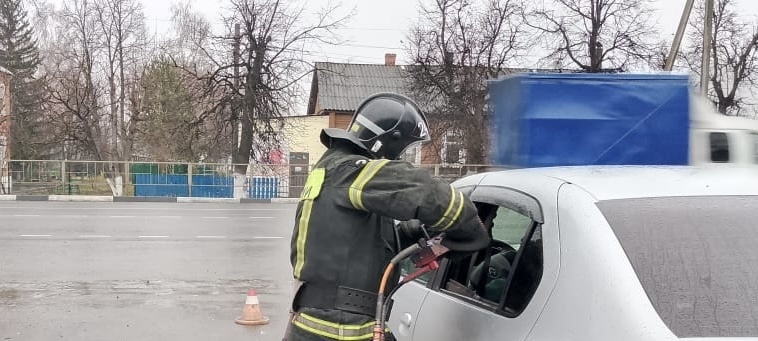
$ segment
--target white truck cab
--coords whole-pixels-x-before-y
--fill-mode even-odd
[[[751,165],[758,164],[758,120],[741,117],[726,116],[715,112],[714,108],[704,99],[700,96],[692,94],[691,98],[690,107],[691,122],[690,131],[690,147],[689,154],[690,164],[696,165],[711,164],[728,164]]]

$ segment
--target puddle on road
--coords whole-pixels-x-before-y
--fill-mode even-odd
[[[8,305],[12,304],[18,299],[19,295],[18,291],[19,290],[7,288],[9,289],[0,289],[0,304],[4,305]]]
[[[288,293],[290,286],[289,282],[266,280],[228,280],[206,281],[150,280],[126,280],[108,281],[104,280],[88,282],[65,281],[53,282],[12,282],[0,283],[0,304],[6,305],[15,304],[49,304],[51,299],[55,301],[90,297],[85,305],[96,307],[107,305],[125,306],[146,305],[165,307],[171,307],[179,301],[201,301],[206,302],[208,297],[217,297],[223,295],[245,295],[253,287],[260,294],[269,294],[278,295]]]

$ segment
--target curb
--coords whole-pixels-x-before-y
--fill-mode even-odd
[[[299,203],[300,199],[298,198],[273,198],[269,200],[271,203],[284,204],[295,204]]]
[[[44,201],[67,202],[125,202],[130,203],[139,202],[180,203],[221,203],[236,204],[266,204],[270,203],[279,204],[297,204],[300,198],[277,198],[265,199],[243,198],[213,198],[191,197],[130,197],[108,196],[65,195],[0,195],[0,201]]]
[[[47,200],[50,201],[75,202],[114,202],[114,197],[110,196],[95,196],[73,195],[50,195]]]
[[[240,203],[242,199],[236,198],[212,198],[190,197],[177,197],[176,200],[177,203]]]
[[[48,196],[38,195],[17,195],[16,197],[16,201],[48,201]]]
[[[174,197],[119,197],[115,196],[111,198],[113,198],[113,202],[159,202],[176,203],[178,198]]]
[[[239,198],[239,203],[273,203],[273,199],[263,199],[245,198],[241,198],[240,200]]]

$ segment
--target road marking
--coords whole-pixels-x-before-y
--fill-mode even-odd
[[[52,235],[47,234],[43,235],[31,234],[22,234],[24,235],[19,235],[19,237],[51,237]]]
[[[0,209],[22,209],[45,210],[85,210],[89,211],[102,210],[138,210],[142,211],[146,210],[165,211],[169,210],[188,211],[284,211],[291,212],[293,209],[265,208],[196,208],[191,206],[187,206],[172,204],[172,207],[85,207],[72,207],[74,206],[58,207],[32,206],[0,206]]]
[[[222,239],[226,238],[226,236],[196,236],[197,239]]]
[[[275,217],[260,217],[253,216],[249,217],[249,219],[272,219]]]
[[[17,214],[13,216],[17,217],[38,217],[41,215],[29,215],[28,215]]]
[[[279,237],[263,236],[257,236],[255,237],[251,237],[254,239],[281,239],[284,237]]]
[[[138,238],[168,238],[168,236],[162,235],[161,236],[157,235],[150,235],[146,236],[138,236]]]
[[[80,235],[77,237],[82,238],[109,238],[112,236],[104,235]]]

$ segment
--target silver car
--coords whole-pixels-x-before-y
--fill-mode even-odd
[[[701,338],[705,340],[739,337],[758,340],[758,168],[626,167],[600,167],[590,166],[513,170],[473,175],[453,184],[466,192],[477,205],[482,220],[492,231],[493,242],[490,248],[469,256],[443,260],[437,272],[408,283],[395,293],[388,326],[398,340],[578,340],[676,340],[684,338]]]

